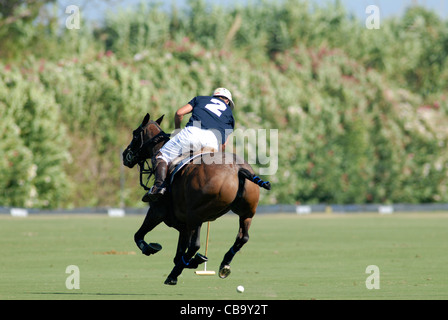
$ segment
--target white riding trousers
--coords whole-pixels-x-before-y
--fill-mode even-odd
[[[192,126],[190,126],[183,129],[176,135],[169,140],[160,150],[161,154],[157,155],[157,159],[161,158],[169,165],[174,159],[183,154],[192,151],[196,151],[200,150],[205,147],[210,147],[219,150],[219,144],[216,136],[211,130],[207,130]]]

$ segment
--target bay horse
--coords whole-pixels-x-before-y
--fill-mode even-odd
[[[213,221],[231,210],[239,216],[239,230],[234,244],[224,256],[219,269],[219,278],[226,278],[230,273],[230,264],[234,256],[249,240],[249,229],[257,208],[259,199],[259,187],[270,190],[271,185],[257,177],[249,164],[234,154],[219,152],[208,154],[215,159],[212,163],[203,159],[197,160],[186,165],[175,175],[174,179],[168,187],[168,191],[160,200],[151,203],[143,223],[134,236],[134,240],[142,253],[148,256],[156,253],[162,249],[161,245],[157,243],[145,243],[144,236],[162,222],[179,231],[178,245],[174,261],[175,265],[164,284],[176,286],[178,277],[185,268],[196,269],[200,263],[206,262],[208,258],[196,252],[200,249],[200,232],[203,222]],[[155,121],[150,120],[150,115],[146,114],[140,126],[133,131],[132,141],[123,153],[123,164],[130,168],[139,165],[142,172],[146,160],[152,158],[169,139],[169,135],[163,132],[160,126],[163,116]],[[148,172],[154,173],[151,167]],[[244,183],[247,179],[252,183]]]

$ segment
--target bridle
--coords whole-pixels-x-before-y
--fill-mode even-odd
[[[148,160],[152,158],[154,154],[153,150],[155,146],[161,143],[165,143],[170,140],[170,135],[165,133],[156,122],[152,121],[143,126],[141,125],[134,132],[134,138],[139,133],[141,142],[139,148],[135,153],[129,148],[128,152],[126,156],[128,161],[130,162],[133,160],[138,164],[140,173],[140,185],[146,190],[151,189],[147,185],[151,177],[154,173],[154,168],[151,167]],[[153,137],[145,142],[143,142],[145,128],[151,124],[155,124],[160,131]],[[143,183],[143,175],[148,175],[147,179],[146,184]]]

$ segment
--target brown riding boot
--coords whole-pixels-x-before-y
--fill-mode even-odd
[[[154,184],[148,192],[143,196],[142,201],[145,202],[154,202],[158,200],[166,191],[165,183],[165,179],[167,175],[167,172],[168,166],[166,162],[162,160],[158,161],[157,160],[155,171],[155,180]]]

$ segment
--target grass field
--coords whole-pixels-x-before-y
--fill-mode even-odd
[[[0,299],[180,299],[192,300],[211,299],[260,299],[264,300],[275,299],[448,299],[448,213],[419,213],[413,214],[374,215],[367,214],[298,216],[292,215],[259,215],[254,219],[250,232],[250,241],[234,259],[230,277],[224,280],[214,276],[198,276],[188,269],[181,275],[177,286],[165,286],[163,282],[173,266],[172,260],[177,242],[177,231],[161,225],[146,236],[146,241],[162,243],[164,250],[148,258],[141,254],[133,242],[133,235],[142,222],[143,216],[131,216],[123,218],[111,218],[103,216],[31,216],[24,218],[0,217]],[[238,224],[236,216],[228,215],[211,224],[208,268],[216,271],[224,254],[234,241]],[[366,289],[366,268],[369,264],[378,266],[380,273],[380,289]],[[67,290],[65,283],[68,276],[65,269],[70,265],[77,265],[80,271],[80,289]],[[235,292],[238,285],[246,287],[243,295]],[[205,248],[205,228],[203,228],[201,253]]]

